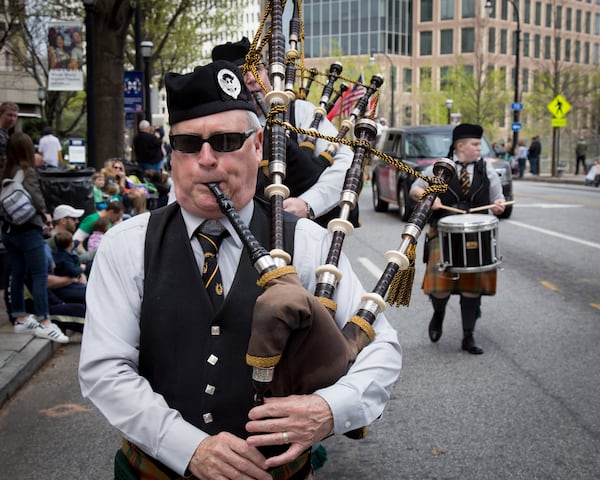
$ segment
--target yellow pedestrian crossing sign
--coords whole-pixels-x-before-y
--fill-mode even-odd
[[[547,106],[548,110],[552,113],[555,118],[564,118],[571,109],[572,107],[564,97],[559,93]]]

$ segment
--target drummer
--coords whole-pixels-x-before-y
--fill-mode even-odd
[[[439,242],[435,239],[438,235],[436,226],[439,218],[456,213],[443,209],[444,205],[467,211],[472,208],[493,204],[490,210],[494,215],[500,215],[504,210],[505,200],[499,178],[494,169],[481,158],[481,138],[484,130],[478,125],[463,123],[454,128],[448,157],[457,163],[457,174],[449,183],[448,190],[436,198],[430,222],[431,226],[426,239],[426,251],[424,260],[428,263],[422,287],[431,300],[434,311],[428,330],[430,340],[435,343],[441,338],[443,321],[450,294],[460,294],[460,301],[463,332],[462,349],[471,354],[483,354],[483,350],[474,340],[474,328],[480,313],[481,295],[496,295],[496,270],[473,273],[450,274],[439,270],[440,255]],[[413,183],[410,192],[411,199],[418,200],[428,185],[426,181],[418,179]],[[423,171],[424,176],[433,177],[433,165]]]

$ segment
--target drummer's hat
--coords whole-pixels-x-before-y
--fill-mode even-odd
[[[452,144],[461,139],[468,139],[475,138],[480,139],[483,135],[483,128],[479,125],[463,123],[456,126],[453,131],[452,136]]]

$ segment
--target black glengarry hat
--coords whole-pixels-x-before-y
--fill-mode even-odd
[[[198,67],[191,73],[185,74],[167,73],[165,77],[165,83],[170,124],[173,125],[182,121],[230,110],[245,110],[257,113],[250,93],[243,79],[243,75],[237,66],[227,61],[219,60],[202,67]]]
[[[483,135],[483,128],[479,125],[464,123],[458,125],[453,129],[452,138],[452,144],[461,139],[469,139],[474,138],[481,139]]]
[[[212,51],[212,61],[221,60],[229,61],[239,66],[243,65],[245,62],[245,55],[249,52],[251,44],[248,38],[244,36],[239,42],[229,42],[215,46]]]

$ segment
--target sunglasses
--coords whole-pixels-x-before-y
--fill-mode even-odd
[[[201,136],[193,134],[177,134],[169,136],[172,149],[178,152],[191,154],[192,153],[197,153],[201,150],[204,143],[208,143],[215,152],[230,152],[238,150],[242,147],[245,142],[255,131],[253,128],[244,132],[235,132],[219,133],[211,136],[205,139]]]

